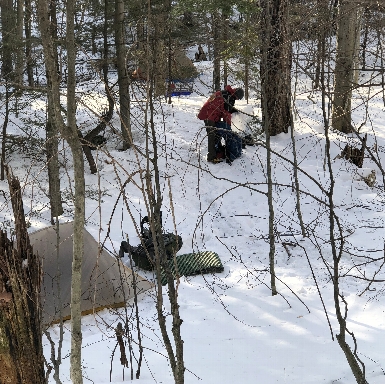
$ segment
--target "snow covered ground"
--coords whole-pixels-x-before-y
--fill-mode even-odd
[[[187,383],[222,384],[300,384],[351,384],[355,381],[346,359],[335,338],[339,330],[335,314],[331,281],[327,266],[332,264],[328,212],[323,203],[327,200],[317,184],[329,189],[330,181],[325,158],[325,140],[319,94],[312,92],[307,81],[299,81],[296,97],[295,136],[298,161],[303,172],[299,172],[302,215],[310,237],[302,238],[296,211],[292,164],[273,155],[274,202],[275,210],[277,296],[272,297],[269,285],[268,207],[266,193],[266,151],[261,145],[245,147],[241,157],[231,165],[206,163],[207,141],[202,124],[196,117],[199,109],[211,92],[205,85],[211,83],[211,62],[197,63],[201,74],[194,84],[194,92],[191,96],[174,97],[171,104],[158,105],[157,126],[160,148],[159,159],[164,193],[163,216],[165,231],[173,231],[168,182],[170,181],[177,230],[184,240],[179,254],[202,250],[216,251],[224,264],[224,273],[180,278],[179,295]],[[335,180],[334,202],[346,237],[345,248],[341,263],[341,274],[351,275],[341,279],[341,288],[348,305],[347,325],[356,335],[359,357],[365,364],[369,384],[385,384],[385,283],[373,283],[367,291],[368,281],[349,276],[372,278],[384,260],[384,185],[381,171],[369,157],[365,158],[363,171],[338,156],[346,143],[357,143],[353,136],[331,132],[331,155]],[[139,165],[134,150],[120,152],[118,139],[107,129],[107,153],[97,152],[98,175],[86,174],[87,196],[87,230],[103,242],[110,224],[110,237],[104,244],[111,253],[116,253],[122,240],[128,236],[132,244],[140,242],[122,199],[118,199],[120,186]],[[125,310],[106,310],[83,318],[83,360],[85,383],[120,383],[130,381],[130,368],[122,370],[114,329],[126,317]],[[144,356],[140,379],[142,383],[172,383],[173,379],[156,318],[154,290],[141,295],[139,305]],[[24,186],[25,209],[33,231],[49,224],[46,171],[41,162],[14,155],[10,165]],[[384,164],[385,148],[384,102],[381,93],[369,102],[370,123],[362,126],[361,133],[368,133],[368,146],[377,150],[378,159]],[[78,109],[79,126],[90,129],[96,120],[86,109],[93,106],[101,112],[106,101],[98,95],[102,88],[95,90],[92,83],[82,86],[89,92]],[[66,211],[61,220],[72,220],[69,187],[72,182],[70,153],[63,143],[61,155],[67,165],[68,173],[63,170],[62,185]],[[141,190],[129,182],[125,189],[134,218],[146,215]],[[142,96],[137,89],[138,102],[133,107],[133,135],[136,146],[144,147],[144,136],[140,124],[144,118],[140,109]],[[69,383],[70,324],[65,323],[61,377],[62,383]],[[272,149],[287,159],[293,159],[290,134],[282,134],[272,138]],[[248,113],[260,114],[258,99],[237,102],[236,107]],[[356,94],[354,120],[358,126],[366,114],[361,100],[367,96]],[[30,117],[43,118],[46,104],[36,99],[29,110]],[[138,349],[135,322],[131,320],[134,358],[133,365],[134,375],[137,368]],[[2,222],[10,219],[11,209],[0,195]],[[371,188],[361,179],[374,169],[377,183]],[[234,119],[234,126],[245,128],[246,115],[238,114]],[[18,134],[19,120],[13,117],[9,128]],[[51,352],[48,341],[44,337],[44,352],[49,362]],[[58,341],[58,326],[50,329],[53,340]],[[363,266],[365,256],[380,260]],[[34,135],[44,137],[43,128],[35,127]],[[151,273],[138,270],[144,277],[155,279]],[[170,311],[165,294],[165,314]],[[127,314],[131,319],[132,305],[130,301]],[[1,181],[0,188],[7,192],[7,185]],[[384,273],[380,272],[375,279],[385,279]],[[112,123],[119,128],[116,114]],[[235,81],[231,86],[243,86]]]

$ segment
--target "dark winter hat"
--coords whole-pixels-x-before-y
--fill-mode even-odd
[[[236,89],[235,90],[234,95],[236,99],[240,100],[243,99],[244,95],[244,92],[242,88],[238,88]]]

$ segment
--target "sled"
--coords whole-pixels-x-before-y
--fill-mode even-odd
[[[189,95],[193,93],[194,78],[190,78],[192,79],[176,80],[177,79],[170,81],[166,80],[166,87],[167,91],[165,96],[167,97],[172,96],[178,96]]]

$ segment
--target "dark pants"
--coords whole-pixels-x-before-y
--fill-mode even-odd
[[[240,137],[235,133],[231,131],[231,126],[225,122],[221,121],[217,122],[205,120],[205,122],[208,140],[208,148],[207,161],[212,161],[217,158],[217,152],[220,151],[221,145],[221,138],[224,138],[226,145],[225,149],[225,153],[226,159],[231,162],[242,155],[242,141]]]
[[[231,130],[231,126],[224,122],[217,122],[216,125],[217,129],[216,134],[218,138],[218,142],[220,142],[222,137],[225,141],[225,152],[226,160],[230,162],[234,161],[234,160],[242,155],[242,140],[236,133]]]
[[[208,148],[207,161],[212,161],[217,157],[216,154],[218,138],[216,132],[217,130],[215,126],[215,121],[205,120],[206,129],[208,140]]]

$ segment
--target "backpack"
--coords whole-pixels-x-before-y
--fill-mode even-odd
[[[207,120],[208,118],[210,108],[211,110],[212,103],[216,98],[217,97],[217,93],[213,93],[205,103],[200,110],[197,116],[199,120]]]
[[[150,229],[144,228],[144,224],[148,222],[148,215],[142,219],[140,224],[141,228],[141,233],[143,244],[141,243],[135,247],[131,246],[127,241],[122,241],[119,253],[119,257],[124,257],[124,253],[130,253],[137,267],[147,270],[153,270],[155,265],[155,247],[151,231]],[[169,260],[173,258],[176,253],[180,250],[183,244],[181,236],[170,233],[163,233],[162,236],[165,247],[166,255],[166,259]]]

